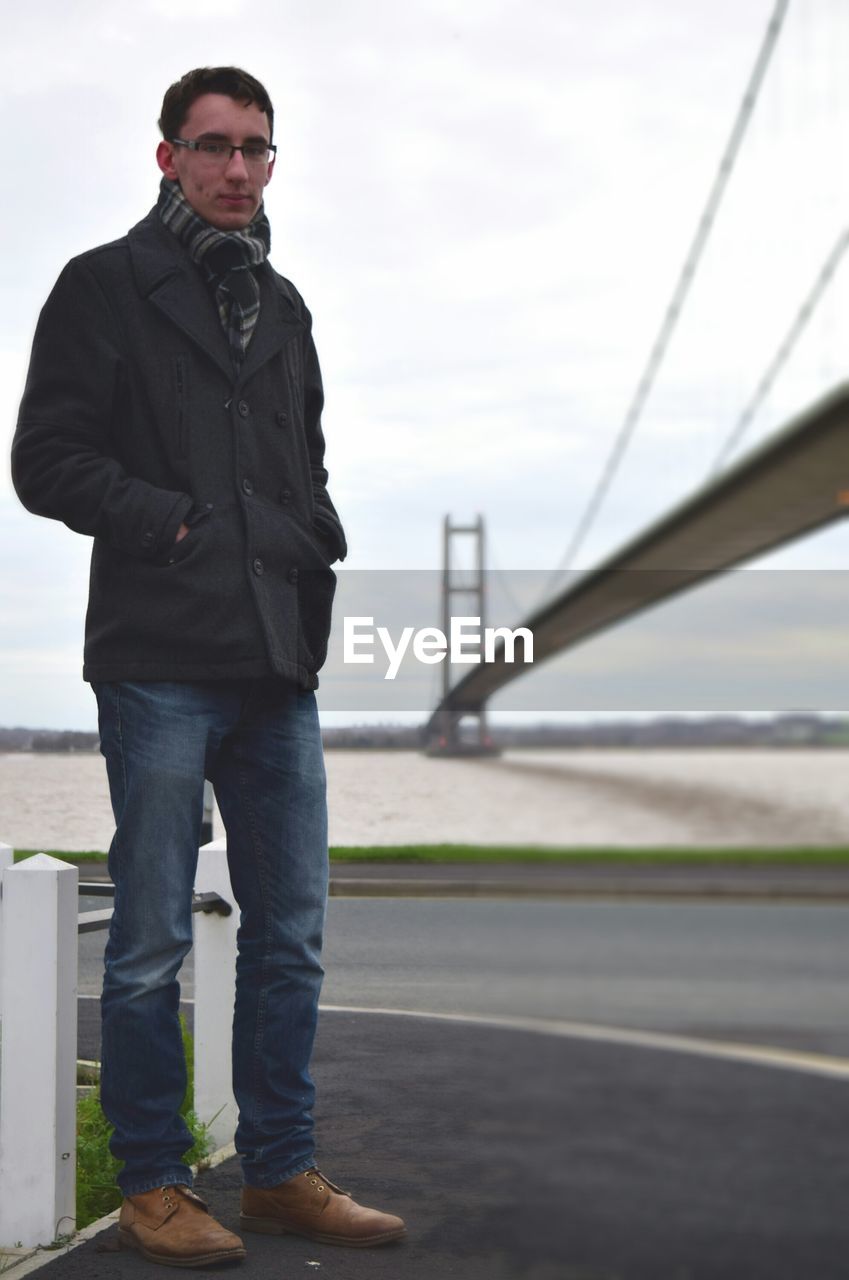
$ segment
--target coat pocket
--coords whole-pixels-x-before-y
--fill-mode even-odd
[[[336,576],[316,538],[315,533],[283,509],[263,502],[255,504],[252,509],[254,522],[252,543],[263,572],[258,580],[262,585],[262,609],[273,638],[272,644],[277,653],[314,674],[325,661],[331,622]]]

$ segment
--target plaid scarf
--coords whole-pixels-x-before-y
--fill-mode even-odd
[[[253,222],[244,230],[228,232],[215,228],[196,213],[176,182],[163,177],[157,207],[160,218],[187,250],[192,260],[200,266],[213,290],[222,326],[228,338],[231,357],[238,373],[260,313],[259,284],[252,269],[265,262],[270,246],[270,226],[262,205]]]

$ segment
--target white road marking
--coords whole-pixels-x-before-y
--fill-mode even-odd
[[[763,1045],[705,1039],[674,1034],[569,1021],[515,1017],[425,1012],[414,1010],[359,1006],[320,1005],[320,1012],[364,1013],[416,1018],[531,1032],[565,1038],[570,1038],[720,1059],[780,1069],[800,1071],[849,1081],[849,1059],[783,1049]]]
[[[751,1065],[802,1072],[849,1081],[849,1059],[822,1054],[784,1049],[772,1046],[742,1042],[717,1040],[667,1033],[563,1020],[525,1018],[509,1016],[448,1013],[382,1007],[329,1005],[320,1004],[321,1013],[351,1013],[414,1018],[468,1025],[475,1025],[611,1044],[745,1063]],[[79,994],[79,1000],[100,1000],[99,995]],[[194,998],[185,998],[180,1003],[194,1006]]]

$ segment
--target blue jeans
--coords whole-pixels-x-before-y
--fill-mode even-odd
[[[102,1009],[102,1106],[115,1130],[110,1149],[125,1164],[117,1181],[125,1195],[173,1183],[191,1184],[191,1171],[182,1159],[192,1142],[179,1111],[187,1084],[178,1015],[180,992],[177,974],[192,942],[191,904],[202,816],[204,777],[211,779],[226,830],[231,881],[240,914],[233,1041],[233,1088],[240,1114],[235,1140],[247,1184],[270,1187],[314,1165],[313,1086],[309,1071],[323,971],[320,962],[328,879],[325,775],[315,696],[272,678],[192,682],[99,683],[96,687],[102,752],[105,758],[116,825],[108,866],[115,885],[115,907],[106,949]]]

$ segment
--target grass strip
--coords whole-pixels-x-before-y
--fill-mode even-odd
[[[779,865],[828,866],[849,864],[849,846],[747,847],[663,847],[651,848],[622,846],[606,847],[574,847],[455,844],[417,844],[378,846],[332,846],[330,852],[331,862],[386,863],[470,864],[479,863],[550,864],[554,863],[652,865],[691,863],[722,865]],[[107,855],[99,851],[72,851],[50,850],[46,852],[62,860],[76,863],[105,862]],[[15,850],[16,863],[31,856],[36,850]]]
[[[685,846],[663,846],[656,849],[628,846],[470,845],[332,845],[329,858],[336,863],[624,863],[630,866],[672,863],[697,863],[701,865],[771,865],[775,867],[830,867],[849,864],[849,845],[804,845],[775,849],[740,845],[733,849]],[[98,850],[72,851],[52,849],[42,851],[69,863],[106,863],[106,854]],[[16,863],[35,854],[36,849],[17,849],[14,856]]]
[[[89,863],[93,862],[106,863],[108,855],[102,851],[70,851],[47,849],[15,849],[14,854],[14,862],[17,863],[38,853],[43,853],[69,863]]]
[[[333,862],[408,863],[537,863],[656,865],[670,863],[690,863],[728,865],[834,865],[849,864],[849,846],[766,848],[756,847],[716,848],[672,847],[647,848],[639,847],[568,847],[454,844],[435,845],[361,846],[333,846],[329,852]]]

